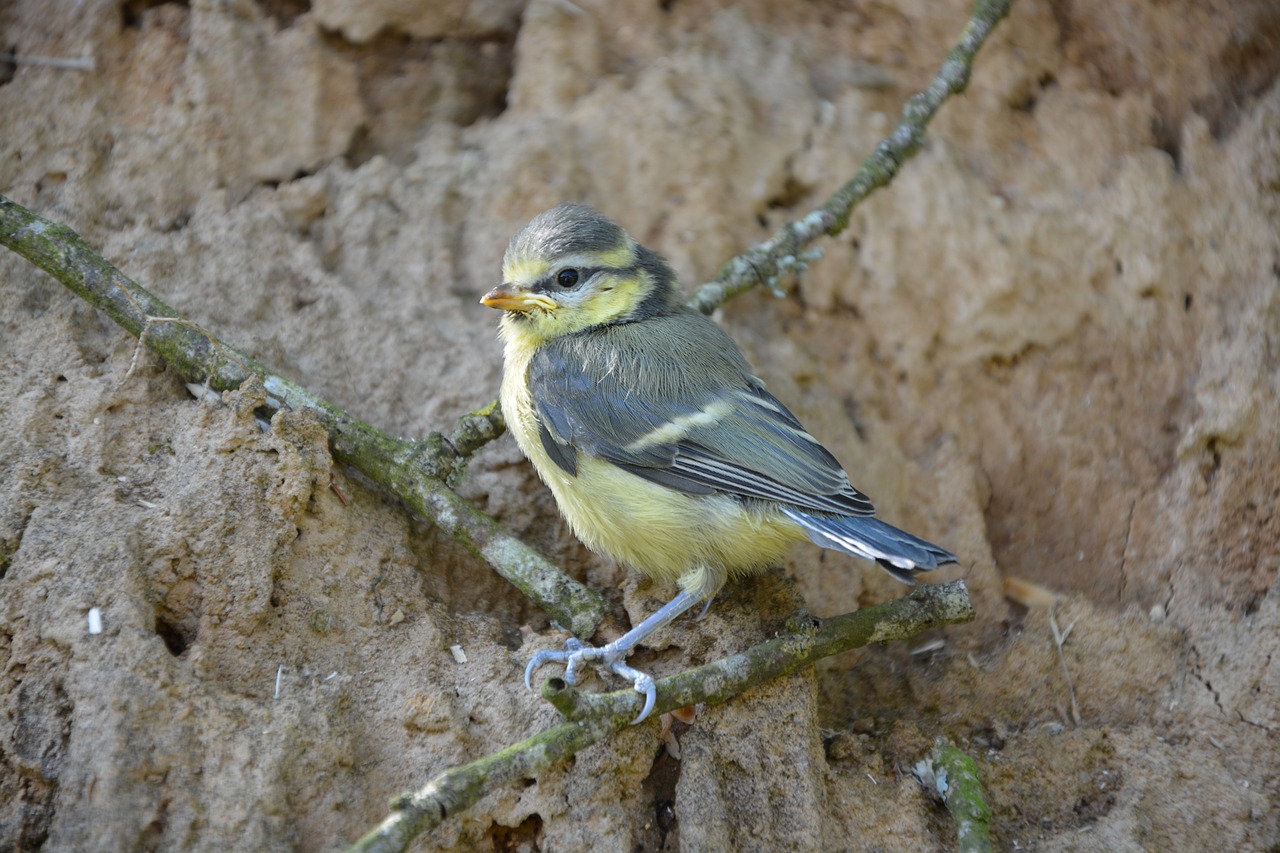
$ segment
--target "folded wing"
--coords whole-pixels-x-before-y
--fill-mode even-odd
[[[701,315],[684,312],[644,321],[644,335],[635,324],[621,324],[550,342],[538,351],[530,367],[529,380],[539,418],[542,443],[553,460],[565,471],[576,474],[578,451],[608,461],[643,478],[687,494],[703,495],[719,493],[775,502],[802,510],[865,517],[875,511],[868,498],[852,487],[839,463],[757,379],[730,339]]]

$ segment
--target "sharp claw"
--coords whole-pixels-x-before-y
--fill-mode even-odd
[[[648,675],[642,673],[640,677],[635,680],[633,686],[636,692],[643,694],[645,698],[645,703],[639,715],[632,721],[631,725],[639,724],[649,716],[656,702],[656,689],[652,678]]]
[[[525,669],[525,688],[532,690],[532,674],[543,665],[553,662],[561,663],[565,666],[564,681],[571,685],[576,683],[578,667],[585,662],[598,661],[615,674],[631,682],[635,691],[643,696],[645,701],[641,711],[631,724],[638,724],[649,716],[656,703],[656,688],[653,678],[647,674],[625,664],[625,652],[610,646],[600,648],[589,646],[573,637],[566,642],[564,651],[544,650],[535,653]]]
[[[630,724],[634,725],[640,723],[649,716],[656,702],[656,688],[654,680],[646,673],[626,665],[622,658],[605,661],[609,669],[617,675],[632,682],[634,690],[644,696],[645,701],[640,713]]]
[[[572,671],[575,662],[574,657],[584,647],[579,641],[573,640],[566,644],[566,651],[543,650],[536,652],[525,669],[525,684],[527,689],[533,690],[531,680],[532,674],[543,665],[554,662],[566,664],[566,674],[565,679],[570,685],[576,682]]]
[[[531,677],[534,672],[543,665],[553,659],[558,653],[544,650],[536,653],[532,658],[526,668],[524,675],[524,680],[526,688],[532,691]]]

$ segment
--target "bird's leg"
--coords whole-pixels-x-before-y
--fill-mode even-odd
[[[626,659],[642,641],[657,630],[668,624],[699,602],[701,598],[682,590],[675,598],[618,639],[600,647],[589,646],[574,638],[567,641],[563,651],[542,650],[534,655],[525,671],[525,685],[532,690],[531,677],[533,672],[546,663],[559,662],[565,665],[565,682],[575,684],[577,668],[583,663],[598,661],[615,674],[632,682],[634,689],[645,697],[644,707],[632,724],[640,723],[649,715],[656,701],[656,690],[651,676],[627,665]]]

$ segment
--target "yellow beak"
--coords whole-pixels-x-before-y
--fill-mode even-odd
[[[535,310],[552,311],[558,307],[558,303],[547,295],[518,290],[509,290],[499,286],[485,294],[480,301],[485,306],[510,312],[527,313]]]

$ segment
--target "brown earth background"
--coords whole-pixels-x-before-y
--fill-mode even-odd
[[[948,850],[955,830],[909,772],[941,735],[976,757],[991,802],[996,846],[1008,850],[1277,850],[1280,839],[1280,9],[1275,2],[1020,1],[980,56],[967,94],[946,104],[922,150],[782,300],[757,290],[730,303],[722,317],[772,388],[842,460],[885,517],[957,552],[980,617],[921,641],[852,653],[701,712],[672,759],[652,722],[629,730],[523,787],[494,792],[417,843],[420,850]],[[771,2],[554,0],[196,0],[190,3],[14,0],[0,7],[0,51],[95,59],[93,71],[0,62],[0,192],[79,231],[117,265],[192,319],[362,418],[399,435],[422,435],[495,398],[501,369],[494,314],[476,301],[497,280],[505,242],[531,215],[564,199],[593,203],[669,258],[690,285],[835,190],[895,123],[905,97],[928,82],[970,11],[957,0]],[[0,255],[0,850],[314,850],[338,848],[378,821],[393,794],[554,724],[557,713],[519,683],[523,663],[564,636],[478,558],[331,462],[323,433],[306,418],[286,417],[265,433],[252,420],[252,393],[201,404],[149,353],[129,372],[135,341],[19,257]],[[803,602],[822,617],[902,594],[891,579],[842,557],[799,546],[783,570],[728,589],[703,621],[681,620],[640,660],[661,675],[744,648],[778,630]],[[638,620],[672,590],[639,581],[580,547],[508,437],[475,458],[460,490]],[[1060,661],[1047,612],[1005,599],[1007,577],[1053,589],[1065,640]],[[105,632],[88,634],[88,608],[101,608]]]

